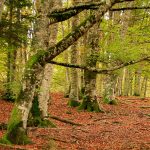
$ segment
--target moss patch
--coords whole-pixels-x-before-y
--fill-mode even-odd
[[[57,126],[49,120],[45,119],[46,120],[42,120],[40,117],[36,117],[32,119],[29,119],[28,122],[28,127],[50,127],[54,128]]]
[[[82,102],[78,108],[78,110],[86,110],[90,112],[105,112],[101,109],[100,109],[98,104],[96,100],[93,101],[89,98],[91,97],[84,97],[83,101]]]
[[[72,107],[76,107],[80,105],[80,102],[78,101],[73,100],[69,100],[68,103],[69,106]]]
[[[116,99],[112,99],[108,98],[105,97],[103,100],[104,103],[112,105],[117,105],[117,100]]]

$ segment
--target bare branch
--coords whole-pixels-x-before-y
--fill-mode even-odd
[[[138,6],[136,7],[131,7],[117,8],[113,8],[109,10],[114,11],[120,11],[131,10],[144,9],[150,9],[150,6],[144,6],[140,7]]]
[[[99,74],[108,74],[114,71],[130,65],[133,65],[143,61],[149,61],[150,57],[150,56],[149,56],[142,58],[138,60],[130,61],[131,62],[122,63],[121,65],[117,66],[107,69],[101,69],[88,67],[84,65],[72,64],[57,62],[53,61],[49,61],[49,63],[62,66],[66,67],[75,68],[87,70],[93,72],[95,72]]]
[[[46,16],[50,18],[50,25],[58,22],[64,21],[76,15],[85,10],[92,9],[98,9],[98,5],[99,6],[103,4],[105,3],[103,2],[93,2],[91,3],[86,3],[78,4],[78,5],[67,8],[55,9],[50,12],[48,12],[50,13]]]
[[[56,9],[56,8],[49,12],[47,16],[49,19],[50,17],[50,21],[49,25],[63,21],[64,21],[76,15],[85,10],[92,9],[98,9],[99,7],[100,6],[106,4],[106,1],[102,2],[91,2],[81,3],[75,6],[72,6],[68,8],[62,8]],[[129,1],[135,1],[133,0],[116,0],[115,3],[119,3]]]

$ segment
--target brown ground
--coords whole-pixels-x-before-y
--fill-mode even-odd
[[[134,97],[123,97],[119,98],[119,104],[115,106],[103,104],[103,108],[105,109],[105,113],[101,113],[81,112],[77,111],[76,108],[71,108],[67,106],[67,99],[63,98],[63,94],[58,93],[56,94],[52,94],[52,100],[49,109],[50,114],[57,116],[61,118],[64,118],[77,123],[83,124],[83,126],[72,126],[72,125],[51,119],[57,126],[57,128],[32,128],[28,129],[28,133],[34,143],[29,145],[23,146],[10,146],[17,148],[15,149],[38,150],[150,150],[150,99],[141,100],[141,99]],[[0,100],[0,123],[7,122],[13,105],[10,103]],[[14,148],[10,148],[5,146],[0,146],[0,150],[9,150]],[[4,131],[0,131],[0,137],[6,132]]]

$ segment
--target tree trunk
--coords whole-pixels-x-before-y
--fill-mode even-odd
[[[101,109],[98,102],[97,98],[96,89],[96,81],[97,73],[86,70],[84,72],[84,76],[85,84],[83,98],[81,105],[79,107],[80,110],[85,110],[99,112],[101,111]],[[99,45],[99,25],[97,22],[93,28],[89,30],[88,35],[87,43],[86,48],[88,48],[88,50],[86,58],[86,65],[92,67],[96,67],[97,59],[98,59]],[[96,31],[98,32],[95,32]]]
[[[142,71],[138,70],[135,72],[135,76],[134,87],[134,96],[140,96],[141,82],[141,72]]]
[[[50,97],[51,78],[52,74],[52,66],[50,64],[46,64],[44,70],[43,76],[40,89],[38,100],[39,100],[39,104],[40,110],[42,114],[42,118],[46,118],[48,115],[48,104]],[[46,49],[50,46],[54,46],[56,43],[58,28],[58,24],[52,25],[49,30],[48,25],[48,21],[47,23],[47,33],[49,37],[49,38],[47,42],[49,43],[47,48]],[[61,2],[61,0],[57,0],[57,4],[54,0],[53,8],[54,7],[60,6]]]
[[[78,95],[78,76],[77,69],[72,69],[74,68],[70,69],[70,82],[71,84],[69,96],[69,103],[68,101],[69,106],[75,107],[79,105],[78,98],[79,100]],[[76,64],[77,62],[77,57],[78,59],[77,54],[78,56],[77,51],[77,44],[79,43],[75,42],[72,46],[71,49],[71,64]],[[73,31],[76,27],[78,23],[78,16],[75,16],[72,21],[72,29]],[[75,0],[72,1],[73,5],[77,5],[79,3]]]
[[[1,22],[2,13],[4,5],[5,0],[1,0],[0,3],[0,20]]]
[[[141,86],[140,96],[143,100],[146,96],[147,90],[148,81],[148,77],[144,76]]]

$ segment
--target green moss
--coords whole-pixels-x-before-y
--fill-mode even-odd
[[[116,99],[112,99],[105,97],[103,100],[104,103],[112,105],[117,105],[117,100]]]
[[[7,135],[6,134],[0,139],[0,143],[9,145],[13,145],[12,144],[7,138]]]
[[[12,112],[10,119],[8,123],[8,128],[7,126],[8,132],[9,132],[19,124],[21,120],[21,113],[19,109],[18,110],[17,106],[15,106]]]
[[[31,126],[36,127],[50,127],[54,128],[57,126],[49,120],[45,119],[46,120],[43,120],[39,117],[34,117],[33,119],[29,119],[28,122],[28,126],[33,127]]]
[[[38,96],[35,96],[33,102],[32,103],[32,107],[30,112],[31,112],[33,118],[36,117],[42,116],[41,115],[41,113],[39,107]]]
[[[23,143],[23,145],[31,143],[30,139],[27,137],[27,133],[25,129],[22,127],[20,127],[20,124],[23,124],[21,123],[17,125],[16,124],[16,128],[15,126],[11,131],[6,134],[7,138],[11,143],[16,144],[22,145]]]
[[[68,105],[72,107],[76,107],[80,105],[80,102],[73,100],[69,100],[68,103]]]
[[[32,69],[34,65],[38,63],[39,61],[39,64],[42,60],[42,59],[48,52],[43,50],[39,50],[36,54],[31,57],[27,63],[26,68],[27,69]]]
[[[25,144],[30,143],[30,141],[27,136],[26,130],[22,127],[23,125],[21,118],[21,113],[19,109],[17,107],[16,105],[15,108],[13,110],[8,124],[6,136],[5,134],[1,140],[1,142],[5,143],[6,144],[11,144],[9,143],[18,144]]]
[[[86,110],[90,112],[105,112],[101,109],[100,109],[98,104],[96,100],[92,101],[91,101],[90,97],[84,97],[84,98],[81,104],[78,108],[78,110]]]

